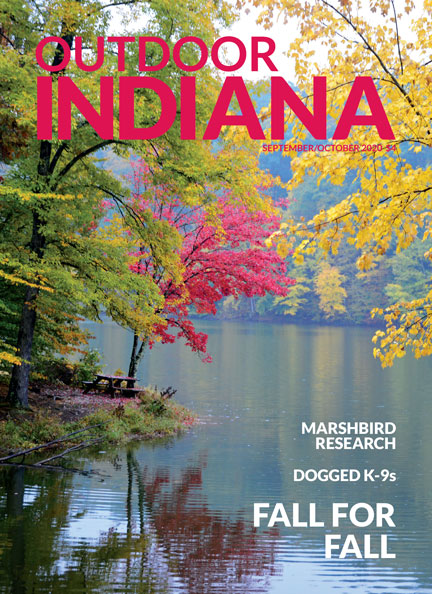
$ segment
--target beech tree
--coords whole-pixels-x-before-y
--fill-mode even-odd
[[[153,218],[175,229],[182,239],[179,249],[179,277],[175,279],[167,274],[148,248],[142,245],[131,254],[135,261],[130,268],[140,277],[150,277],[158,287],[163,297],[163,307],[156,312],[162,319],[144,333],[135,332],[128,375],[135,376],[138,364],[144,353],[146,346],[155,342],[172,343],[178,338],[184,337],[187,346],[200,354],[206,354],[207,335],[196,330],[190,315],[191,307],[197,313],[216,315],[216,304],[225,297],[251,297],[269,294],[285,296],[294,281],[288,276],[286,264],[274,249],[265,246],[265,241],[279,226],[282,213],[258,209],[250,210],[242,203],[233,201],[232,190],[225,189],[214,205],[212,213],[207,212],[202,206],[186,207],[178,196],[170,196],[170,188],[166,185],[154,186],[149,166],[143,160],[134,167],[131,202],[134,212],[146,217],[150,211]],[[120,227],[123,219],[118,219]]]
[[[281,255],[294,248],[294,258],[300,261],[319,246],[329,253],[335,253],[344,238],[359,250],[358,267],[363,271],[372,269],[386,254],[405,250],[418,238],[425,240],[432,236],[431,190],[431,168],[430,164],[432,107],[431,95],[432,75],[430,22],[432,15],[432,2],[428,0],[418,3],[411,1],[375,0],[369,4],[355,0],[332,1],[324,0],[267,0],[263,2],[257,0],[252,3],[262,8],[259,22],[271,28],[274,13],[279,12],[284,20],[297,22],[299,34],[290,44],[289,55],[295,62],[297,84],[304,94],[305,103],[312,108],[312,76],[327,76],[327,113],[335,122],[339,118],[355,76],[372,76],[396,140],[382,141],[374,126],[353,126],[348,139],[341,142],[330,142],[334,145],[360,145],[357,151],[340,149],[329,152],[283,153],[290,156],[293,175],[289,186],[296,187],[308,174],[340,186],[348,172],[354,171],[361,188],[307,222],[291,220],[275,238]],[[421,298],[400,301],[384,310],[377,308],[371,314],[384,316],[387,327],[385,332],[378,331],[373,340],[380,345],[373,351],[384,366],[391,365],[396,357],[402,357],[410,347],[417,357],[432,354],[432,292],[430,281]],[[285,121],[291,124],[289,143],[299,142],[306,137],[305,127],[288,112]],[[424,155],[423,163],[416,166],[410,158],[410,151]],[[369,106],[363,99],[360,104],[361,113],[369,114]],[[425,259],[432,259],[432,250],[425,248]]]
[[[35,64],[35,46],[46,36],[61,37],[62,43],[46,45],[43,55],[45,63],[57,68],[62,64],[65,47],[76,50],[76,37],[81,36],[85,63],[96,63],[97,36],[107,37],[111,7],[123,7],[124,31],[133,34],[133,23],[146,21],[139,34],[162,37],[171,49],[178,38],[194,34],[211,46],[217,34],[218,26],[232,21],[233,13],[226,2],[208,3],[205,11],[197,0],[182,5],[163,0],[154,1],[132,0],[114,2],[66,0],[24,1],[12,0],[0,3],[0,129],[2,133],[2,156],[11,166],[2,183],[2,205],[0,223],[4,229],[16,230],[22,243],[18,246],[12,233],[5,233],[0,264],[4,283],[20,283],[24,287],[16,342],[0,346],[1,357],[13,363],[9,395],[11,403],[26,406],[33,340],[41,303],[46,292],[63,293],[81,310],[94,317],[105,308],[121,321],[130,321],[130,311],[139,312],[134,323],[138,332],[154,323],[154,312],[127,298],[130,261],[96,231],[98,222],[97,203],[109,194],[121,215],[127,217],[142,245],[151,246],[166,271],[176,277],[176,254],[172,247],[173,237],[155,230],[156,221],[135,217],[126,204],[127,191],[109,171],[97,166],[103,150],[111,148],[118,154],[141,153],[162,181],[167,178],[186,204],[212,204],[222,185],[229,184],[250,207],[265,203],[255,187],[267,177],[259,171],[258,160],[247,141],[238,142],[235,134],[222,133],[217,153],[208,142],[180,140],[180,123],[178,119],[162,137],[146,141],[102,140],[76,109],[72,109],[70,140],[56,140],[57,124],[53,122],[54,140],[36,140],[36,76],[51,76],[56,102],[56,80],[65,73],[96,109],[99,104],[100,75],[118,77],[119,53],[114,42],[106,49],[103,67],[98,72],[86,72],[71,61],[66,70],[48,73]],[[221,82],[212,70],[206,66],[196,74],[199,97],[196,108],[198,128],[208,121]],[[135,125],[145,127],[153,125],[161,106],[156,94],[144,89],[136,92]],[[172,62],[156,75],[168,84],[178,98],[181,71]],[[123,75],[138,75],[137,44],[127,44]],[[140,291],[157,310],[161,307],[159,294],[148,277]],[[185,63],[195,64],[199,60],[198,48],[189,43],[181,53]],[[16,217],[8,218],[15,207],[26,212],[21,227]],[[156,50],[148,52],[149,64],[156,63],[160,57]],[[114,105],[114,130],[118,129],[118,108]],[[85,231],[88,224],[94,225],[92,234]],[[66,257],[63,247],[73,245]]]

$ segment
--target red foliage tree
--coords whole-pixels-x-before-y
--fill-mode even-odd
[[[134,255],[138,258],[133,267],[136,273],[152,275],[165,299],[163,311],[159,312],[165,321],[153,327],[153,335],[141,337],[135,334],[130,363],[129,374],[133,376],[147,344],[152,345],[156,339],[164,343],[171,343],[182,336],[190,349],[205,355],[208,337],[205,333],[196,331],[190,312],[192,305],[197,313],[216,314],[216,304],[226,296],[245,297],[263,296],[268,293],[284,296],[295,281],[288,276],[286,264],[274,249],[266,246],[264,241],[280,226],[281,213],[248,210],[243,203],[234,201],[228,190],[218,200],[216,206],[217,215],[211,216],[200,206],[186,207],[179,198],[171,195],[166,187],[152,185],[152,177],[147,165],[142,161],[135,165],[133,178],[132,205],[136,213],[152,213],[153,217],[166,222],[177,230],[183,239],[179,254],[182,266],[182,283],[166,278],[150,253],[138,250]],[[202,360],[211,361],[208,356]]]

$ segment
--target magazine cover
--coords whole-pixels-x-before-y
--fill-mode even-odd
[[[432,593],[431,421],[432,337],[431,1],[393,0],[215,0],[174,3],[163,0],[0,0],[0,593],[319,594]]]

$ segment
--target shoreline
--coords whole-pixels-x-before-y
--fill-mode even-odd
[[[91,437],[100,443],[123,444],[130,441],[155,439],[181,434],[197,421],[196,415],[175,401],[158,398],[156,392],[149,393],[145,390],[134,398],[115,398],[95,393],[83,394],[82,390],[65,386],[56,386],[46,384],[36,391],[29,391],[29,409],[14,409],[9,407],[6,401],[6,385],[0,385],[0,453],[1,457],[55,441],[63,438],[74,432],[81,432],[61,442],[48,446],[44,451],[44,455],[62,447],[73,447],[83,443],[87,430],[91,432]],[[36,451],[32,458],[37,456]]]

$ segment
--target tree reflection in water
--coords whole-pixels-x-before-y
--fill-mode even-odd
[[[135,468],[138,478],[138,489],[144,493],[146,506],[160,545],[164,552],[172,574],[180,578],[186,591],[191,594],[197,594],[217,592],[235,593],[267,592],[266,585],[268,578],[276,573],[275,558],[276,539],[278,534],[276,530],[265,534],[258,534],[254,528],[240,516],[234,519],[228,518],[221,513],[210,509],[206,502],[206,496],[202,489],[202,473],[204,462],[186,467],[182,472],[180,478],[174,481],[170,475],[168,469],[157,469],[153,474],[145,467],[140,471],[135,459],[131,458],[130,462]]]
[[[0,473],[1,484],[6,495],[0,514],[0,535],[2,539],[0,575],[0,591],[14,594],[64,592],[72,593],[109,592],[160,594],[179,591],[194,594],[266,592],[268,578],[276,573],[275,562],[276,532],[258,535],[250,523],[239,517],[231,518],[209,508],[202,484],[203,460],[184,468],[179,477],[173,478],[167,468],[151,471],[146,467],[141,468],[130,450],[127,454],[127,487],[125,491],[124,528],[114,525],[107,532],[89,537],[73,538],[69,530],[76,518],[71,509],[74,493],[73,476],[54,473],[30,473],[22,468],[15,468]],[[25,502],[25,486],[33,489],[33,497]],[[81,521],[85,521],[87,513],[84,509]]]

